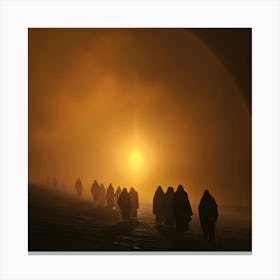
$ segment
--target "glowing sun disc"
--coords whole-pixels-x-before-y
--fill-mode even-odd
[[[130,162],[131,168],[135,170],[139,170],[143,165],[144,160],[143,159],[142,153],[138,150],[134,150],[130,155]]]

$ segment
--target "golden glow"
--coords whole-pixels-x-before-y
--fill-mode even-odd
[[[59,183],[64,183],[71,192],[74,183],[79,176],[86,187],[83,193],[92,199],[89,187],[95,179],[107,187],[111,182],[114,187],[134,187],[139,191],[140,201],[150,203],[156,187],[160,185],[165,189],[169,186],[177,187],[181,183],[189,193],[191,200],[198,201],[206,187],[213,187],[213,193],[218,202],[234,204],[234,199],[239,203],[250,205],[251,197],[251,117],[241,96],[240,87],[236,85],[224,63],[215,55],[189,29],[142,29],[62,28],[29,28],[28,34],[28,173],[30,182],[45,182],[46,176],[57,177]]]
[[[139,150],[133,150],[131,154],[130,155],[130,165],[132,169],[132,170],[137,171],[138,171],[143,167],[144,161],[142,154]]]

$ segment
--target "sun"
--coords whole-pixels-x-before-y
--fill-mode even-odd
[[[138,150],[136,150],[136,149],[132,151],[130,155],[130,165],[132,169],[132,170],[136,171],[140,170],[143,166],[144,161],[142,153]]]

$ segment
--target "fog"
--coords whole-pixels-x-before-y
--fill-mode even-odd
[[[47,175],[57,177],[59,184],[65,184],[67,188],[73,189],[75,181],[79,176],[84,186],[84,196],[89,195],[89,189],[94,179],[107,186],[112,183],[115,188],[120,185],[129,188],[133,186],[137,189],[142,202],[151,202],[154,191],[159,184],[165,191],[168,186],[176,187],[181,183],[189,194],[190,201],[197,203],[204,189],[208,188],[219,204],[251,206],[251,115],[240,90],[224,63],[190,29],[31,29],[28,33],[28,154],[29,182],[44,182]],[[141,155],[141,163],[134,167],[130,156],[136,151]]]

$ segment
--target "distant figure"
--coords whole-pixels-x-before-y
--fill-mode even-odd
[[[123,220],[128,220],[130,218],[131,208],[131,201],[128,193],[126,188],[124,188],[121,193],[119,197],[118,204],[121,210],[121,215]]]
[[[80,179],[81,178],[78,178],[75,184],[75,188],[77,196],[80,197],[82,193],[83,188],[82,183]]]
[[[175,219],[173,203],[174,199],[174,191],[173,187],[168,187],[167,191],[164,197],[164,211],[165,209],[164,218],[165,225],[172,226],[175,224]]]
[[[121,193],[121,189],[122,188],[118,187],[115,193],[115,207],[116,211],[118,211],[119,213],[120,209],[118,203],[119,197]]]
[[[182,185],[179,185],[174,195],[173,206],[175,216],[176,226],[176,231],[179,232],[184,232],[188,230],[189,229],[188,225],[191,220],[191,216],[193,215],[192,209],[189,201],[187,193],[183,189]]]
[[[155,214],[155,219],[157,224],[161,224],[164,220],[164,216],[165,212],[164,203],[165,196],[163,191],[161,187],[162,186],[158,186],[158,187],[154,195],[153,200],[153,214]]]
[[[53,187],[57,187],[57,185],[58,183],[56,178],[54,177],[52,180],[52,185]]]
[[[104,205],[105,207],[106,201],[106,190],[103,184],[101,184],[100,187],[100,194],[99,205],[103,207]]]
[[[200,201],[199,208],[199,213],[201,228],[204,234],[204,239],[209,240],[215,240],[215,229],[216,223],[218,216],[218,211],[216,202],[212,195],[210,194],[208,190],[205,190],[203,195]]]
[[[137,210],[139,207],[139,201],[138,194],[133,187],[130,190],[129,195],[131,202],[131,217],[133,218],[137,218]]]
[[[94,203],[97,205],[100,198],[100,188],[96,180],[95,180],[93,184],[92,183],[91,191]]]
[[[114,189],[112,185],[113,184],[110,184],[107,190],[106,196],[107,200],[107,206],[111,209],[113,209],[114,205]]]

